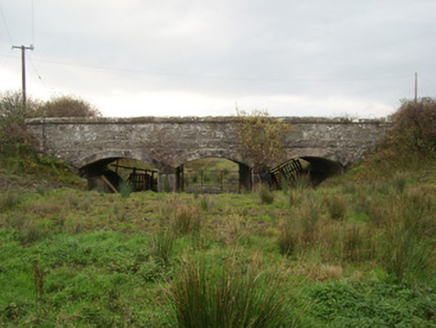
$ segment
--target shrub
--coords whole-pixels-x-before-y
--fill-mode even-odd
[[[28,98],[26,106],[23,105],[22,96],[20,92],[7,92],[0,95],[0,150],[6,152],[17,143],[24,143],[26,144],[31,143],[31,136],[27,133],[24,122],[26,117],[28,117],[30,112],[34,111],[37,105],[32,99]]]
[[[57,97],[46,102],[37,109],[33,114],[34,117],[89,117],[96,117],[101,116],[101,112],[88,102],[82,99],[78,98],[74,96],[69,95],[67,96],[63,96]]]
[[[401,107],[392,117],[395,124],[394,128],[390,134],[387,145],[391,147],[396,151],[398,155],[403,155],[413,153],[428,156],[434,156],[436,148],[436,102],[433,98],[422,98],[417,102],[406,100],[402,101]]]

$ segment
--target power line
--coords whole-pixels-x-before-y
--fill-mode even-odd
[[[8,36],[11,46],[13,45],[12,37],[11,36],[7,23],[3,10],[1,6],[1,3],[0,6],[0,11],[5,27],[6,32]]]
[[[102,70],[123,72],[141,74],[164,76],[180,78],[191,78],[200,79],[221,80],[240,81],[257,82],[318,82],[322,83],[333,82],[356,82],[365,81],[388,80],[408,78],[412,75],[383,76],[368,78],[327,78],[323,79],[317,78],[309,79],[311,78],[284,78],[280,79],[270,78],[258,78],[236,77],[231,77],[213,76],[189,74],[167,73],[147,71],[130,69],[117,68],[101,66],[78,64],[74,64],[50,60],[33,58],[34,61],[57,65],[76,67],[95,69]]]
[[[34,70],[38,78],[43,86],[46,87],[46,86],[41,76],[35,66],[33,62],[32,58],[29,58],[30,64],[31,62],[32,67]]]
[[[425,77],[423,77],[420,73],[419,77],[423,80],[429,83],[436,85],[436,82],[433,81]]]
[[[32,43],[34,46],[35,42],[35,32],[34,15],[34,1],[32,0],[31,3],[31,21],[32,37]]]

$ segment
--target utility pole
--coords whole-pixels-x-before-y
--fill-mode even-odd
[[[23,45],[21,46],[12,46],[12,49],[21,49],[22,55],[22,91],[23,105],[25,108],[26,104],[26,77],[25,58],[25,51],[28,50],[34,50],[34,46],[32,45],[29,46],[31,47],[26,47]]]
[[[415,73],[415,104],[417,104],[418,98],[418,73]]]

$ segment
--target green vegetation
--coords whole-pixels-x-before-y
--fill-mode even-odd
[[[286,133],[291,127],[286,123],[279,119],[271,117],[267,111],[263,111],[255,110],[251,113],[237,110],[237,114],[239,121],[238,133],[241,150],[245,155],[245,157],[250,159],[254,164],[254,171],[257,173],[265,173],[271,166],[281,164],[286,158],[286,152],[284,140]]]
[[[262,193],[208,195],[155,193],[102,194],[77,189],[83,182],[72,174],[66,164],[34,154],[28,146],[21,143],[11,147],[11,153],[1,153],[0,184],[0,325],[8,327],[74,327],[79,326],[102,327],[128,326],[163,327],[436,327],[436,163],[432,147],[408,147],[406,155],[400,148],[402,141],[396,144],[395,128],[388,144],[343,176],[325,182],[315,189],[309,188],[306,176],[282,192],[265,189]],[[405,159],[420,157],[412,163]]]

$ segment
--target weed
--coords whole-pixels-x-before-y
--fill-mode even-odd
[[[281,188],[284,194],[287,195],[289,191],[289,179],[287,177],[283,177],[281,181]]]
[[[19,231],[22,231],[24,228],[26,224],[26,219],[23,215],[14,213],[14,214],[11,215],[6,217],[6,226],[10,228],[15,229]]]
[[[374,243],[373,238],[369,230],[359,225],[354,224],[350,227],[345,229],[343,239],[343,259],[348,260],[354,262],[358,262],[367,259],[373,258],[374,254]]]
[[[38,185],[36,190],[39,195],[43,196],[43,197],[47,195],[48,193],[47,187],[43,184],[39,184],[41,185]]]
[[[12,192],[8,192],[0,194],[0,210],[1,212],[5,211],[12,210],[19,204],[20,204],[21,200],[20,196]]]
[[[120,185],[120,187],[119,192],[122,198],[129,198],[131,193],[132,193],[134,189],[132,185],[130,183],[124,182]]]
[[[33,202],[29,207],[29,212],[35,214],[45,217],[47,216],[61,213],[63,208],[62,204],[58,201],[54,200],[49,200],[51,201],[39,202]]]
[[[402,193],[404,192],[407,182],[407,178],[405,174],[400,172],[394,175],[393,183],[393,187],[397,192]]]
[[[298,238],[296,234],[295,230],[290,220],[287,220],[283,226],[282,227],[280,234],[277,239],[277,244],[282,255],[291,256],[295,252],[298,242]]]
[[[242,239],[246,236],[246,232],[244,228],[245,224],[245,222],[244,218],[239,215],[231,215],[226,218],[224,223],[226,228],[224,231],[225,235],[225,239],[227,240],[231,247],[233,247],[237,246]]]
[[[203,195],[200,200],[200,206],[202,210],[206,212],[212,208],[215,203],[215,202],[212,198],[205,195]]]
[[[20,243],[24,245],[29,245],[35,242],[40,240],[46,236],[48,232],[45,228],[39,225],[38,225],[32,221],[28,220],[25,225],[24,228],[20,231],[19,236]]]
[[[262,184],[261,184],[258,191],[258,194],[262,204],[272,204],[274,201],[274,194],[270,189],[268,185]]]
[[[164,179],[163,184],[163,191],[166,193],[170,193],[172,190],[171,181],[168,179]]]

